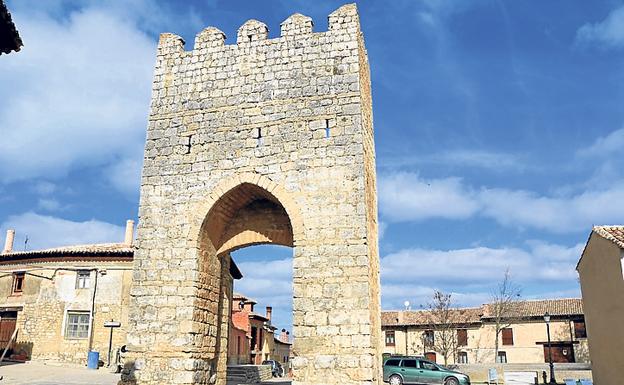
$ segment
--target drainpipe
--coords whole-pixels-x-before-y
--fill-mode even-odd
[[[405,326],[405,354],[406,356],[409,355],[408,346],[408,326]]]
[[[99,272],[97,268],[92,270],[95,272],[94,285],[92,297],[91,310],[90,325],[89,336],[88,347],[87,354],[92,350],[93,340],[94,329],[95,309],[96,297]]]

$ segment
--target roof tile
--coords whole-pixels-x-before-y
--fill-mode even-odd
[[[620,247],[624,249],[624,226],[619,225],[619,226],[593,226],[593,232],[613,242]]]
[[[582,299],[578,298],[569,298],[567,299],[554,299],[517,301],[513,304],[512,317],[541,317],[547,312],[552,316],[583,315]],[[418,311],[383,311],[381,316],[382,326],[425,326],[431,324],[431,310],[420,310]],[[465,324],[478,323],[493,317],[492,304],[485,304],[480,307],[474,308],[461,308],[453,309],[453,313],[450,318],[453,319],[455,324]]]

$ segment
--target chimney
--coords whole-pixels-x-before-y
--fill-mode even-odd
[[[15,230],[11,229],[7,230],[4,248],[2,253],[8,253],[12,252],[13,248],[15,234]]]
[[[266,306],[266,318],[268,318],[270,324],[271,321],[272,313],[272,307],[270,306]]]
[[[132,220],[127,220],[126,225],[124,243],[129,246],[132,246],[133,242],[134,230],[134,221]]]

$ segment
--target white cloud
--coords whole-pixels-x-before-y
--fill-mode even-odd
[[[583,244],[578,244],[571,247],[539,241],[528,241],[524,248],[512,247],[491,248],[487,247],[477,247],[461,249],[445,250],[412,248],[404,249],[381,258],[382,295],[384,308],[401,308],[404,300],[409,300],[415,308],[428,302],[434,289],[438,289],[453,292],[454,302],[459,305],[466,306],[477,305],[489,301],[489,293],[493,287],[503,276],[506,270],[510,269],[514,280],[522,286],[528,286],[538,283],[560,283],[574,281],[577,276],[574,266],[581,253]],[[462,287],[460,292],[452,291]]]
[[[383,238],[388,227],[388,225],[386,222],[382,221],[380,221],[378,227],[378,236],[379,240],[383,239]]]
[[[390,254],[382,259],[382,276],[386,281],[401,282],[416,280],[420,282],[475,284],[492,280],[492,277],[501,277],[508,267],[518,279],[529,280],[540,280],[546,277],[550,279],[565,280],[576,276],[573,262],[577,260],[580,255],[582,244],[570,248],[558,245],[541,244],[529,244],[527,249],[515,248],[500,248],[478,247],[452,250],[406,249]],[[555,258],[541,252],[555,247],[558,251]],[[405,274],[405,268],[409,266],[410,274]],[[561,270],[556,270],[564,266],[568,267]]]
[[[530,191],[499,189],[483,189],[478,196],[483,208],[480,215],[492,218],[501,224],[516,227],[531,227],[555,233],[563,233],[588,230],[594,225],[601,224],[620,223],[624,217],[624,206],[616,204],[624,199],[624,183],[621,182],[606,189],[590,190],[578,194],[558,197],[543,196]]]
[[[43,177],[50,179],[61,177],[78,168],[114,164],[117,160],[136,159],[136,149],[143,145],[156,43],[131,23],[105,10],[85,9],[72,13],[69,18],[60,21],[36,12],[30,13],[21,8],[13,14],[26,45],[18,54],[9,55],[0,62],[0,96],[5,102],[0,107],[0,132],[3,138],[0,142],[0,178],[5,182]],[[122,189],[128,188],[123,184],[117,184]]]
[[[478,210],[479,205],[472,197],[472,193],[465,189],[460,178],[451,178],[427,180],[420,178],[418,174],[403,172],[380,175],[379,190],[379,202],[381,211],[388,220],[397,222],[401,221],[420,220],[431,218],[464,219],[473,215]]]
[[[250,297],[258,301],[256,311],[262,314],[265,310],[265,306],[273,306],[273,323],[281,329],[282,327],[290,328],[292,324],[292,306],[293,290],[292,286],[293,276],[293,271],[292,258],[286,258],[277,260],[262,260],[250,262],[241,262],[237,264],[243,275],[242,279],[234,282],[234,290]]]
[[[523,171],[527,168],[520,155],[479,150],[458,149],[456,150],[440,151],[432,154],[399,156],[395,157],[391,156],[384,158],[379,165],[384,168],[389,169],[399,169],[403,167],[429,165],[437,165],[448,166],[458,168],[476,168],[496,172]]]
[[[624,147],[624,128],[621,128],[612,132],[606,136],[600,137],[590,146],[579,151],[578,150],[578,155],[582,157],[598,157],[602,158],[621,154]]]
[[[552,196],[539,194],[531,191],[484,187],[478,190],[466,185],[458,178],[424,179],[415,173],[401,172],[381,175],[379,179],[379,202],[382,219],[389,222],[420,221],[433,218],[459,220],[477,216],[492,218],[502,225],[519,228],[534,228],[554,233],[566,233],[586,230],[596,224],[621,222],[624,217],[624,206],[616,204],[624,199],[624,182],[612,181],[606,186],[589,186],[586,191]]]
[[[51,216],[42,215],[32,212],[8,217],[0,226],[0,230],[4,235],[7,229],[15,229],[16,235],[15,250],[23,250],[25,237],[28,236],[28,250],[70,245],[97,243],[122,242],[124,235],[124,227],[92,219],[87,221],[73,221]]]
[[[55,192],[57,189],[56,185],[50,182],[44,181],[40,181],[36,183],[35,183],[33,187],[33,190],[38,194],[44,196],[49,195]]]
[[[587,23],[578,29],[576,39],[578,43],[585,45],[595,43],[601,47],[608,48],[618,48],[624,46],[624,6],[615,9],[603,20],[597,23]]]
[[[117,162],[106,168],[104,172],[105,176],[115,188],[129,196],[134,197],[138,196],[140,188],[142,161],[138,159],[126,158]],[[136,154],[142,155],[141,151]]]
[[[59,201],[55,199],[45,198],[40,198],[38,201],[38,207],[44,210],[49,211],[56,211],[61,210],[62,206]]]

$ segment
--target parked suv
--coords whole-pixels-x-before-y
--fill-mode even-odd
[[[470,380],[468,376],[459,372],[449,370],[443,367],[419,357],[391,357],[384,363],[383,370],[383,380],[391,385],[414,384],[466,385],[470,385]]]

